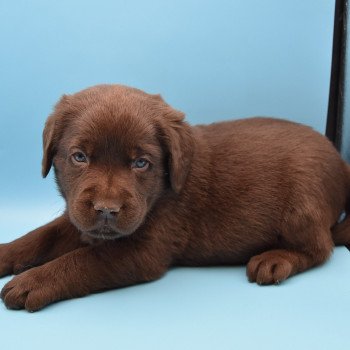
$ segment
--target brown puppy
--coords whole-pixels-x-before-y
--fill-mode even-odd
[[[8,308],[37,310],[54,301],[81,296],[100,290],[125,286],[159,278],[173,265],[247,264],[248,280],[262,284],[279,283],[292,275],[324,262],[330,255],[334,244],[350,243],[350,218],[336,224],[342,210],[350,211],[350,170],[328,140],[308,127],[282,120],[258,118],[191,127],[184,120],[184,115],[168,106],[159,95],[149,95],[139,90],[115,85],[94,87],[61,99],[46,124],[44,134],[43,176],[47,175],[53,163],[58,185],[67,205],[66,212],[59,218],[11,243],[0,245],[0,275],[21,273],[3,287],[1,297]]]

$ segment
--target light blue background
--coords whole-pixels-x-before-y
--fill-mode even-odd
[[[61,94],[74,92],[97,83],[120,83],[137,87],[153,93],[161,93],[170,104],[186,113],[190,123],[200,123],[256,115],[279,116],[311,125],[321,132],[325,130],[330,75],[334,4],[334,0],[255,0],[205,1],[186,0],[172,1],[105,1],[62,0],[58,1],[0,1],[0,240],[10,240],[57,216],[64,206],[56,192],[52,176],[45,181],[40,178],[41,134],[44,121]],[[155,283],[114,291],[54,305],[37,314],[10,312],[0,305],[0,347],[9,349],[32,348],[91,348],[102,347],[128,349],[238,349],[269,349],[288,348],[348,349],[349,288],[342,281],[349,281],[349,258],[346,249],[338,249],[330,263],[323,267],[298,276],[279,287],[260,288],[247,282],[243,268],[175,269],[163,279]]]
[[[43,124],[53,105],[63,93],[70,93],[98,83],[120,83],[162,94],[169,103],[186,113],[192,123],[210,122],[223,119],[260,115],[280,116],[312,125],[320,131],[324,131],[328,99],[334,7],[334,0],[228,0],[212,1],[190,0],[168,1],[126,1],[16,0],[18,1],[0,1],[0,137],[1,182],[6,184],[1,190],[1,205],[18,205],[21,199],[40,206],[43,199],[53,201],[56,195],[52,182],[40,180],[41,136]]]
[[[350,303],[349,298],[350,258],[346,248],[338,248],[330,262],[324,266],[295,277],[278,286],[261,287],[247,282],[244,267],[198,268],[188,268],[174,269],[159,281],[155,282],[93,295],[87,298],[71,300],[55,304],[37,313],[11,312],[0,306],[0,345],[2,349],[14,350],[31,349],[39,350],[83,349],[90,350],[111,349],[134,350],[257,350],[346,350],[350,349],[349,328]]]

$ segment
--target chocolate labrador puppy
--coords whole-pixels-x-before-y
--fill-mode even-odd
[[[331,255],[334,244],[350,243],[350,219],[337,222],[342,211],[350,212],[350,170],[328,140],[308,127],[282,120],[263,118],[256,118],[203,125],[191,126],[184,121],[184,114],[172,108],[158,95],[151,95],[135,89],[117,85],[101,85],[61,98],[47,121],[43,136],[44,150],[42,173],[45,178],[53,164],[60,191],[66,202],[66,211],[61,217],[10,243],[0,245],[0,275],[17,274],[2,290],[1,297],[8,308],[34,311],[58,300],[83,296],[93,292],[154,280],[162,276],[173,265],[247,264],[248,280],[260,284],[278,284],[290,276],[322,263]]]

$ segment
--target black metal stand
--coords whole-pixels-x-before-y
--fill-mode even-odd
[[[327,137],[334,143],[338,150],[342,153],[345,146],[343,138],[343,131],[345,118],[350,118],[350,116],[344,116],[344,98],[350,98],[350,96],[345,96],[345,78],[346,56],[347,31],[348,9],[348,0],[336,0],[334,23],[333,45],[332,60],[331,77],[329,99],[326,132]],[[348,143],[348,147],[350,147],[350,143]]]
[[[331,77],[328,110],[326,133],[327,137],[332,141],[345,160],[350,164],[350,75],[350,67],[349,63],[350,59],[350,52],[347,53],[347,46],[349,49],[349,15],[348,0],[336,0],[334,26],[332,60]],[[350,245],[346,246],[350,251]]]

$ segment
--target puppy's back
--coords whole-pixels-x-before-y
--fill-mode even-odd
[[[324,212],[329,213],[329,221],[334,224],[348,197],[350,185],[348,168],[337,151],[328,139],[311,128],[300,124],[278,119],[257,117],[248,119],[216,123],[209,125],[200,125],[196,127],[200,132],[202,138],[206,140],[210,154],[207,162],[210,169],[210,202],[213,210],[231,212],[230,217],[253,215],[259,220],[269,216],[273,227],[282,219],[283,212],[290,210],[298,210],[298,206],[303,202],[304,207],[300,207],[300,212],[307,213],[306,205],[322,207]]]

